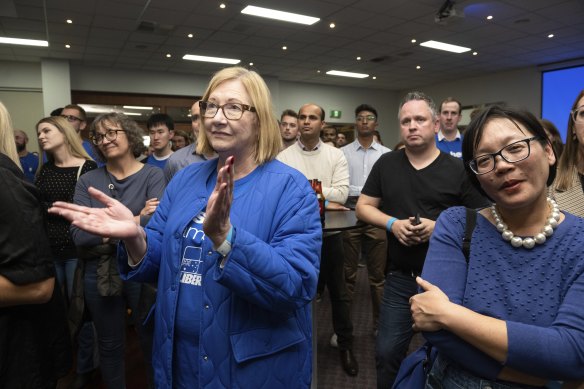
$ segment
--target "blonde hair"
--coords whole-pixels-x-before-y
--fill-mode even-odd
[[[6,155],[22,170],[18,153],[16,148],[15,139],[11,116],[6,108],[0,100],[0,152]]]
[[[207,101],[210,95],[221,83],[231,80],[239,80],[243,85],[249,95],[251,100],[249,104],[256,108],[258,133],[257,141],[252,152],[255,163],[262,164],[274,159],[282,148],[282,142],[276,117],[274,113],[270,92],[265,82],[259,74],[253,71],[240,67],[230,67],[221,70],[214,75],[209,84],[207,89],[202,97],[202,101]],[[197,153],[204,155],[212,154],[215,152],[203,128],[199,133],[197,141]],[[204,126],[205,117],[201,117]]]
[[[87,160],[93,160],[86,151],[82,145],[82,141],[72,125],[64,118],[56,116],[49,117],[46,117],[38,121],[35,128],[38,133],[38,126],[43,123],[50,124],[54,126],[64,135],[65,143],[70,154],[75,157]],[[54,162],[54,158],[53,154],[49,152],[45,152],[46,156],[48,162]],[[38,173],[42,167],[42,163],[39,163],[37,171]],[[42,150],[41,145],[39,141],[39,150]],[[38,142],[38,135],[37,140]]]
[[[554,188],[560,191],[564,191],[571,188],[573,181],[573,177],[577,172],[577,168],[578,158],[584,158],[584,155],[579,155],[579,145],[576,139],[575,126],[572,115],[572,111],[576,109],[579,101],[584,95],[584,90],[581,90],[574,102],[569,115],[567,132],[566,137],[566,143],[558,163],[558,169],[556,179],[554,184]]]

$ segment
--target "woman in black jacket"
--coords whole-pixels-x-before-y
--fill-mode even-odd
[[[4,105],[0,102],[0,272],[0,388],[55,388],[59,377],[66,375],[71,365],[71,350],[65,318],[63,299],[55,285],[54,267],[45,227],[44,214],[36,187],[25,181],[16,150],[10,117]]]

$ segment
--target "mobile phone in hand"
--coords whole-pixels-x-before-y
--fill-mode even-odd
[[[415,221],[414,219],[413,225],[417,225],[421,224],[420,216],[418,212],[415,216]]]

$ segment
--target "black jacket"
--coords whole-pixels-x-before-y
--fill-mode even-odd
[[[16,306],[0,308],[0,388],[43,388],[54,387],[58,377],[66,375],[71,366],[71,347],[67,329],[64,302],[57,286],[49,303]],[[0,154],[0,274],[15,284],[20,285],[41,281],[54,276],[54,268],[44,222],[44,213],[35,187],[24,180],[23,174],[8,156]]]

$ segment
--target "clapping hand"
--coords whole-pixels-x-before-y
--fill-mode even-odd
[[[203,224],[203,228],[205,235],[211,239],[215,247],[219,246],[226,238],[231,227],[230,216],[230,209],[233,201],[234,171],[234,157],[232,155],[226,159],[224,166],[220,168],[217,177],[217,182],[214,189],[209,198],[206,209],[206,215]]]
[[[64,202],[55,202],[51,208],[48,209],[49,213],[55,214],[63,217],[70,221],[75,226],[87,232],[104,237],[119,239],[135,238],[139,233],[139,229],[130,210],[118,201],[108,196],[102,192],[90,186],[88,193],[94,198],[106,206],[103,208],[92,208]]]

